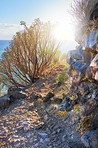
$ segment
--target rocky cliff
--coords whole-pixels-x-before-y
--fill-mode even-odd
[[[80,115],[82,116],[86,119],[83,121],[85,124],[82,123],[82,119],[81,117],[80,124],[80,129],[82,129],[81,126],[82,128],[81,122],[85,128],[86,126],[86,124],[90,124],[85,122],[87,121],[86,120],[89,115],[89,119],[87,120],[91,120],[90,119],[93,114],[92,122],[93,121],[92,128],[89,127],[89,131],[88,129],[81,138],[84,143],[86,147],[92,147],[96,148],[98,146],[94,144],[94,133],[97,134],[98,124],[97,108],[98,102],[98,3],[96,3],[96,4],[92,10],[91,9],[91,14],[90,19],[91,23],[86,34],[83,34],[81,33],[83,28],[79,29],[78,30],[76,36],[76,40],[79,44],[79,46],[74,50],[69,51],[68,55],[67,56],[67,61],[69,64],[70,65],[69,70],[69,74],[72,79],[72,84],[69,94],[70,97],[74,96],[75,99],[74,100],[78,101],[78,103],[82,105],[83,108],[85,108],[83,113]]]

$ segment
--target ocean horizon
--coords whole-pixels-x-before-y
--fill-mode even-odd
[[[9,44],[11,40],[0,40],[0,56],[1,58],[1,54],[5,51],[4,50],[8,45],[9,47]]]
[[[3,53],[5,48],[8,47],[11,40],[0,40],[0,58],[2,54]],[[3,93],[7,91],[7,88],[4,87],[1,91],[1,93]]]

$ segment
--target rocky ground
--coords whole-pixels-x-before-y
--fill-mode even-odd
[[[96,124],[92,122],[95,117],[97,110],[96,111],[97,88],[96,84],[93,84],[89,82],[82,82],[81,85],[76,85],[72,86],[68,94],[68,89],[70,86],[69,81],[65,81],[61,83],[56,83],[56,79],[57,75],[63,72],[64,66],[57,67],[52,72],[48,73],[42,78],[32,85],[27,87],[21,91],[20,89],[16,89],[10,88],[7,95],[0,98],[0,109],[1,107],[0,113],[0,147],[3,148],[97,148],[96,139]],[[94,125],[93,129],[89,129],[93,126]],[[88,86],[84,87],[86,83]],[[77,97],[77,94],[81,96]],[[95,100],[93,104],[92,103],[93,100]],[[91,113],[89,112],[91,109]],[[89,113],[89,115],[86,114]]]
[[[30,101],[25,99],[20,99],[11,104],[10,107],[5,109],[1,114],[0,121],[0,144],[2,148],[48,148],[84,148],[84,146],[80,139],[80,136],[78,132],[71,128],[72,124],[72,122],[70,125],[69,120],[71,120],[67,118],[71,117],[67,115],[65,119],[63,120],[59,118],[56,117],[58,116],[54,116],[51,114],[49,115],[48,113],[44,112],[44,117],[41,113],[43,112],[40,112],[35,108],[33,103],[30,103]]]

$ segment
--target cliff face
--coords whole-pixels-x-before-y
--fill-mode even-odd
[[[67,58],[67,62],[70,64],[69,73],[69,74],[72,78],[73,83],[76,83],[81,81],[82,80],[86,79],[90,80],[92,79],[98,81],[98,1],[94,7],[95,8],[92,8],[88,28],[87,27],[85,33],[83,33],[84,31],[85,26],[84,25],[81,29],[81,24],[79,28],[79,25],[76,31],[76,41],[81,44],[76,48],[76,50],[71,50],[68,54]]]
[[[68,55],[67,56],[67,61],[69,64],[70,65],[69,70],[69,74],[72,79],[72,85],[69,92],[69,97],[73,97],[74,95],[74,101],[76,101],[81,105],[84,110],[81,115],[80,124],[79,122],[80,127],[80,130],[85,131],[85,132],[81,138],[86,147],[91,147],[96,148],[97,146],[96,142],[94,140],[94,136],[97,140],[97,136],[95,136],[97,134],[98,124],[97,108],[98,104],[98,2],[91,11],[90,21],[91,21],[93,25],[90,26],[88,30],[89,30],[87,34],[85,35],[81,34],[81,29],[77,28],[77,29],[80,34],[76,34],[76,41],[81,44],[74,50],[69,51]],[[86,121],[87,117],[89,121],[92,120],[92,123],[91,125],[90,121],[88,124]],[[89,125],[90,123],[90,127],[88,127],[89,130],[86,129],[87,124]],[[82,115],[84,119],[85,117],[85,120],[82,120]],[[93,117],[91,120],[91,116],[93,116]],[[83,125],[83,129],[82,127]]]
[[[98,40],[97,33],[98,35],[98,30],[94,30],[96,31],[92,31],[88,32],[88,33],[85,38],[83,44],[82,43],[79,47],[78,46],[76,50],[73,50],[69,52],[67,57],[67,61],[70,65],[69,71],[69,75],[72,77],[72,81],[75,83],[82,81],[80,80],[88,79],[92,79],[98,81]]]

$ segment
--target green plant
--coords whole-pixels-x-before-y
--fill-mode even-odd
[[[75,105],[74,110],[78,115],[80,112],[80,108],[77,106],[76,107]]]
[[[19,32],[17,32],[10,44],[10,46],[6,48],[4,54],[3,52],[2,57],[0,60],[0,75],[2,76],[1,83],[9,87],[12,86],[19,87],[23,87],[27,85],[36,81],[44,72],[50,65],[53,59],[60,44],[54,38],[52,34],[52,25],[49,23],[51,22],[45,23],[42,22],[38,19],[36,19],[33,24],[28,28],[24,22],[21,22],[22,25],[24,25],[24,31],[23,33]]]
[[[62,81],[65,80],[65,81],[68,80],[68,70],[69,66],[65,66],[63,71],[65,72],[63,72],[57,76],[56,81],[57,83]]]
[[[65,79],[65,75],[66,74],[62,73],[58,75],[56,79],[56,81],[57,83],[63,81]]]
[[[68,72],[69,65],[68,65],[64,67],[64,72]]]
[[[95,38],[96,42],[98,39],[98,28],[97,31]]]

